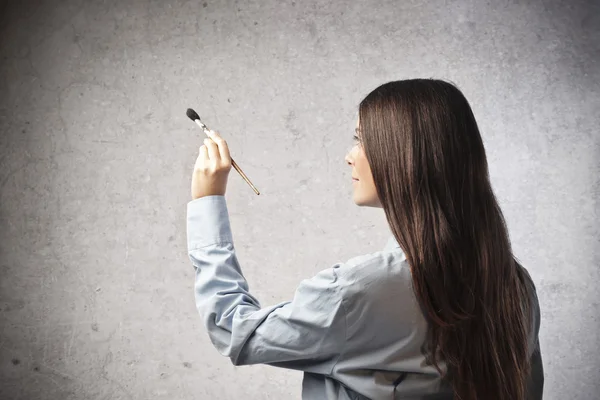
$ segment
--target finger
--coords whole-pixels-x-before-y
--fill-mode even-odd
[[[207,160],[208,158],[206,146],[203,145],[199,147],[198,154],[194,164],[194,170],[198,170],[204,168],[204,166],[208,163],[204,160]]]
[[[211,139],[209,138],[205,138],[204,140],[204,144],[206,145],[208,153],[208,158],[211,160],[217,160],[217,162],[220,158],[220,156],[217,144]]]
[[[227,142],[222,138],[218,132],[214,131],[211,130],[212,137],[213,141],[217,144],[219,151],[221,160],[226,163],[231,163],[231,159],[229,150]]]
[[[205,160],[208,160],[208,151],[207,146],[203,145],[199,147],[199,156],[197,162],[197,164],[199,160],[201,163]]]
[[[216,132],[212,130],[208,130],[207,134],[210,138],[214,140],[215,136],[216,136]]]

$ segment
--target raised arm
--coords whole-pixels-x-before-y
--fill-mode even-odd
[[[346,326],[342,289],[336,272],[341,264],[337,264],[302,282],[297,289],[292,300],[269,307],[262,308],[259,302],[249,291],[248,284],[242,273],[234,249],[227,208],[224,196],[208,196],[189,202],[187,211],[188,253],[195,270],[195,297],[196,305],[212,342],[220,353],[230,358],[234,365],[263,364],[324,374],[330,373],[345,345]]]

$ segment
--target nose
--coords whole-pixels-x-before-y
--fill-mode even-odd
[[[352,161],[349,156],[350,155],[350,151],[348,151],[345,157],[345,161],[346,161],[348,165],[352,165]]]

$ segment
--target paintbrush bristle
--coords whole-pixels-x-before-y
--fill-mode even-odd
[[[200,119],[199,115],[193,110],[194,109],[188,108],[186,112],[186,114],[192,121],[199,120],[201,120]]]

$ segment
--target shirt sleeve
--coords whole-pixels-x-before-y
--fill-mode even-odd
[[[242,273],[235,252],[227,208],[224,196],[207,196],[188,202],[187,215],[188,254],[195,270],[195,280],[194,289],[196,306],[213,344],[222,355],[229,357],[234,365],[265,364],[323,374],[329,374],[343,349],[346,337],[346,318],[344,310],[342,288],[338,274],[339,263],[309,279],[303,280],[296,290],[292,300],[268,307],[262,308],[258,300],[249,291],[248,284]]]

